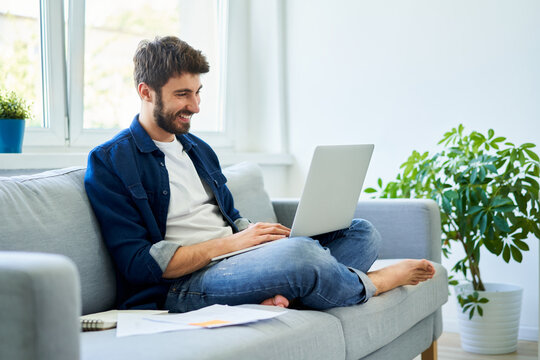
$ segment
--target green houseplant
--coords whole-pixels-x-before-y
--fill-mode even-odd
[[[448,258],[453,246],[462,246],[465,256],[457,261],[451,270],[455,274],[462,274],[465,280],[471,282],[474,291],[467,295],[458,295],[458,301],[470,320],[475,314],[483,315],[482,305],[488,303],[489,299],[478,294],[486,289],[480,273],[481,247],[500,257],[507,263],[513,260],[521,263],[525,251],[529,250],[526,240],[531,234],[540,239],[540,222],[539,183],[540,165],[538,155],[532,150],[536,145],[528,143],[519,146],[507,141],[505,137],[496,137],[493,130],[489,130],[487,135],[474,131],[465,135],[463,125],[446,132],[438,144],[443,146],[442,150],[432,155],[414,151],[402,165],[396,179],[383,186],[382,179],[378,179],[378,188],[367,188],[366,192],[384,198],[431,198],[437,202],[441,210],[442,236],[442,254]],[[449,284],[458,285],[456,278],[450,275]]]
[[[11,153],[20,153],[22,149],[22,143],[24,135],[25,120],[31,118],[31,112],[30,107],[23,98],[19,97],[16,93],[11,92],[5,91],[0,91],[0,152]]]

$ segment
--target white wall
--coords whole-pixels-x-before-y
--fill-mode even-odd
[[[285,196],[299,196],[313,149],[318,144],[374,143],[376,147],[366,184],[373,185],[378,177],[391,181],[397,173],[398,167],[413,150],[435,150],[437,142],[445,131],[462,123],[470,130],[485,131],[492,127],[497,135],[504,136],[516,143],[532,142],[540,145],[540,28],[540,2],[533,0],[437,1],[429,0],[357,1],[287,0],[285,4],[286,20],[286,61],[290,150],[298,161],[289,174],[290,180]],[[538,330],[538,240],[533,238],[528,240],[531,248],[522,264],[508,265],[488,253],[482,260],[482,270],[485,281],[501,281],[519,284],[525,287],[520,338],[537,340]],[[455,306],[453,298],[444,309],[445,330],[458,331],[455,322]],[[449,269],[454,261],[445,261]]]

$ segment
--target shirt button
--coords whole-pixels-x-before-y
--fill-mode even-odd
[[[164,167],[165,166],[163,162],[160,162],[160,166]]]
[[[163,195],[167,195],[168,193],[168,191],[167,190],[163,190],[162,194],[163,192]]]

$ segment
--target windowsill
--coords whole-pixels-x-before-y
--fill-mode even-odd
[[[87,160],[88,152],[75,152],[69,153],[61,152],[39,153],[26,152],[17,154],[0,154],[0,170],[47,169],[51,169],[78,166],[86,166]],[[294,160],[292,155],[288,154],[254,153],[249,153],[221,152],[217,150],[218,156],[222,166],[227,166],[241,162],[247,161],[257,163],[262,166],[289,166],[293,164]]]

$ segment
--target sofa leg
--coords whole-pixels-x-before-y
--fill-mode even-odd
[[[421,356],[421,359],[424,360],[437,360],[438,358],[437,353],[438,355],[437,346],[437,341],[435,340],[428,349],[423,352]]]

